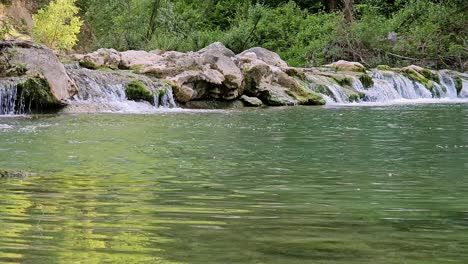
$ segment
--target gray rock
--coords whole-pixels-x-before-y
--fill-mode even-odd
[[[280,67],[288,67],[287,63],[283,60],[281,58],[279,55],[269,50],[260,47],[256,47],[247,50],[239,54],[238,57],[249,57],[260,60],[264,62],[269,65]]]
[[[239,100],[243,102],[245,106],[250,107],[259,107],[263,105],[263,102],[259,99],[255,97],[251,97],[244,95],[240,97]]]

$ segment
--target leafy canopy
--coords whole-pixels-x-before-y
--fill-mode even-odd
[[[33,16],[34,25],[33,32],[33,36],[35,40],[44,44],[53,49],[64,50],[72,49],[78,41],[77,35],[80,31],[81,27],[83,23],[77,15],[80,9],[75,4],[75,0],[53,0],[49,5],[44,8],[39,10],[37,14]]]

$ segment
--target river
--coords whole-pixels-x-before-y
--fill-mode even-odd
[[[0,263],[266,263],[373,264],[468,263],[468,104],[431,104],[425,105],[304,107],[223,111],[195,111],[177,110],[145,115],[95,114],[0,117],[0,168],[36,173],[26,178],[0,179]]]

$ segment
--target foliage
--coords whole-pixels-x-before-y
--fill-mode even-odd
[[[195,51],[215,41],[220,41],[237,53],[254,46],[261,46],[277,52],[292,66],[316,66],[341,59],[358,61],[368,66],[383,64],[398,66],[416,63],[435,68],[458,68],[462,70],[467,60],[466,39],[468,27],[466,27],[468,2],[463,0],[355,0],[353,7],[354,22],[345,24],[341,10],[344,6],[343,1],[305,0],[204,0],[197,1],[183,0],[76,0],[89,32],[84,38],[83,45],[94,49],[102,47],[124,50],[131,49]],[[85,45],[90,41],[93,45]]]
[[[68,50],[74,47],[78,40],[77,36],[83,23],[77,16],[79,9],[75,4],[75,0],[54,0],[49,5],[44,8],[39,10],[37,14],[33,16],[34,23],[33,36],[36,41],[43,43],[51,48],[61,50]]]

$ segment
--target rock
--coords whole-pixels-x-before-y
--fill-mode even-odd
[[[197,52],[184,53],[176,52],[170,52],[160,53],[161,59],[155,63],[144,67],[138,72],[169,80],[173,85],[175,95],[178,101],[183,102],[187,102],[191,100],[211,99],[230,100],[235,100],[243,93],[244,81],[242,73],[234,61],[234,53],[225,47],[220,43],[215,43]]]
[[[25,75],[42,78],[46,80],[52,94],[57,100],[64,103],[76,93],[76,86],[73,80],[68,75],[65,68],[54,53],[47,48],[36,45],[32,45],[28,47],[23,45],[15,47],[15,42],[12,42],[14,48],[9,49],[5,52],[9,53],[9,64],[14,65],[24,65],[27,69]]]
[[[286,67],[281,68],[276,66],[270,65],[261,60],[253,58],[249,56],[238,56],[241,67],[245,80],[245,94],[249,96],[258,97],[264,104],[271,106],[289,106],[302,104],[309,105],[315,104],[319,105],[326,104],[321,95],[315,93],[309,88],[307,83],[301,78],[301,74],[297,75],[292,73],[291,69]]]
[[[131,51],[125,51],[120,53],[120,55],[121,61],[120,59],[119,67],[125,69],[136,69],[144,67],[144,66],[157,64],[162,58],[159,54],[151,52],[141,51],[129,50]]]
[[[207,100],[194,100],[196,101],[191,101],[182,106],[185,108],[194,109],[236,109],[243,108],[243,105],[244,106],[242,102],[238,100],[232,101]]]
[[[128,99],[128,100],[139,101],[145,101],[154,104],[154,97],[149,90],[142,82],[137,80],[133,80],[128,84],[125,90],[126,95]]]
[[[250,107],[259,107],[263,105],[263,102],[259,99],[255,97],[251,97],[244,95],[243,95],[238,99],[243,102],[245,106]]]
[[[34,175],[33,173],[18,171],[12,171],[4,170],[0,170],[0,179],[3,178],[22,178]]]
[[[278,67],[288,67],[287,63],[283,60],[281,58],[279,55],[273,52],[263,48],[259,47],[255,47],[247,50],[239,54],[238,57],[242,57],[256,59],[260,60],[266,63],[266,64]]]
[[[361,63],[355,62],[351,62],[343,60],[339,60],[339,61],[326,65],[325,66],[325,67],[332,68],[336,70],[342,71],[361,72],[365,72],[365,68]]]
[[[94,52],[84,55],[80,60],[80,65],[86,68],[91,69],[96,69],[100,68],[105,67],[113,69],[117,69],[120,64],[121,56],[119,52],[113,49],[100,49]]]

